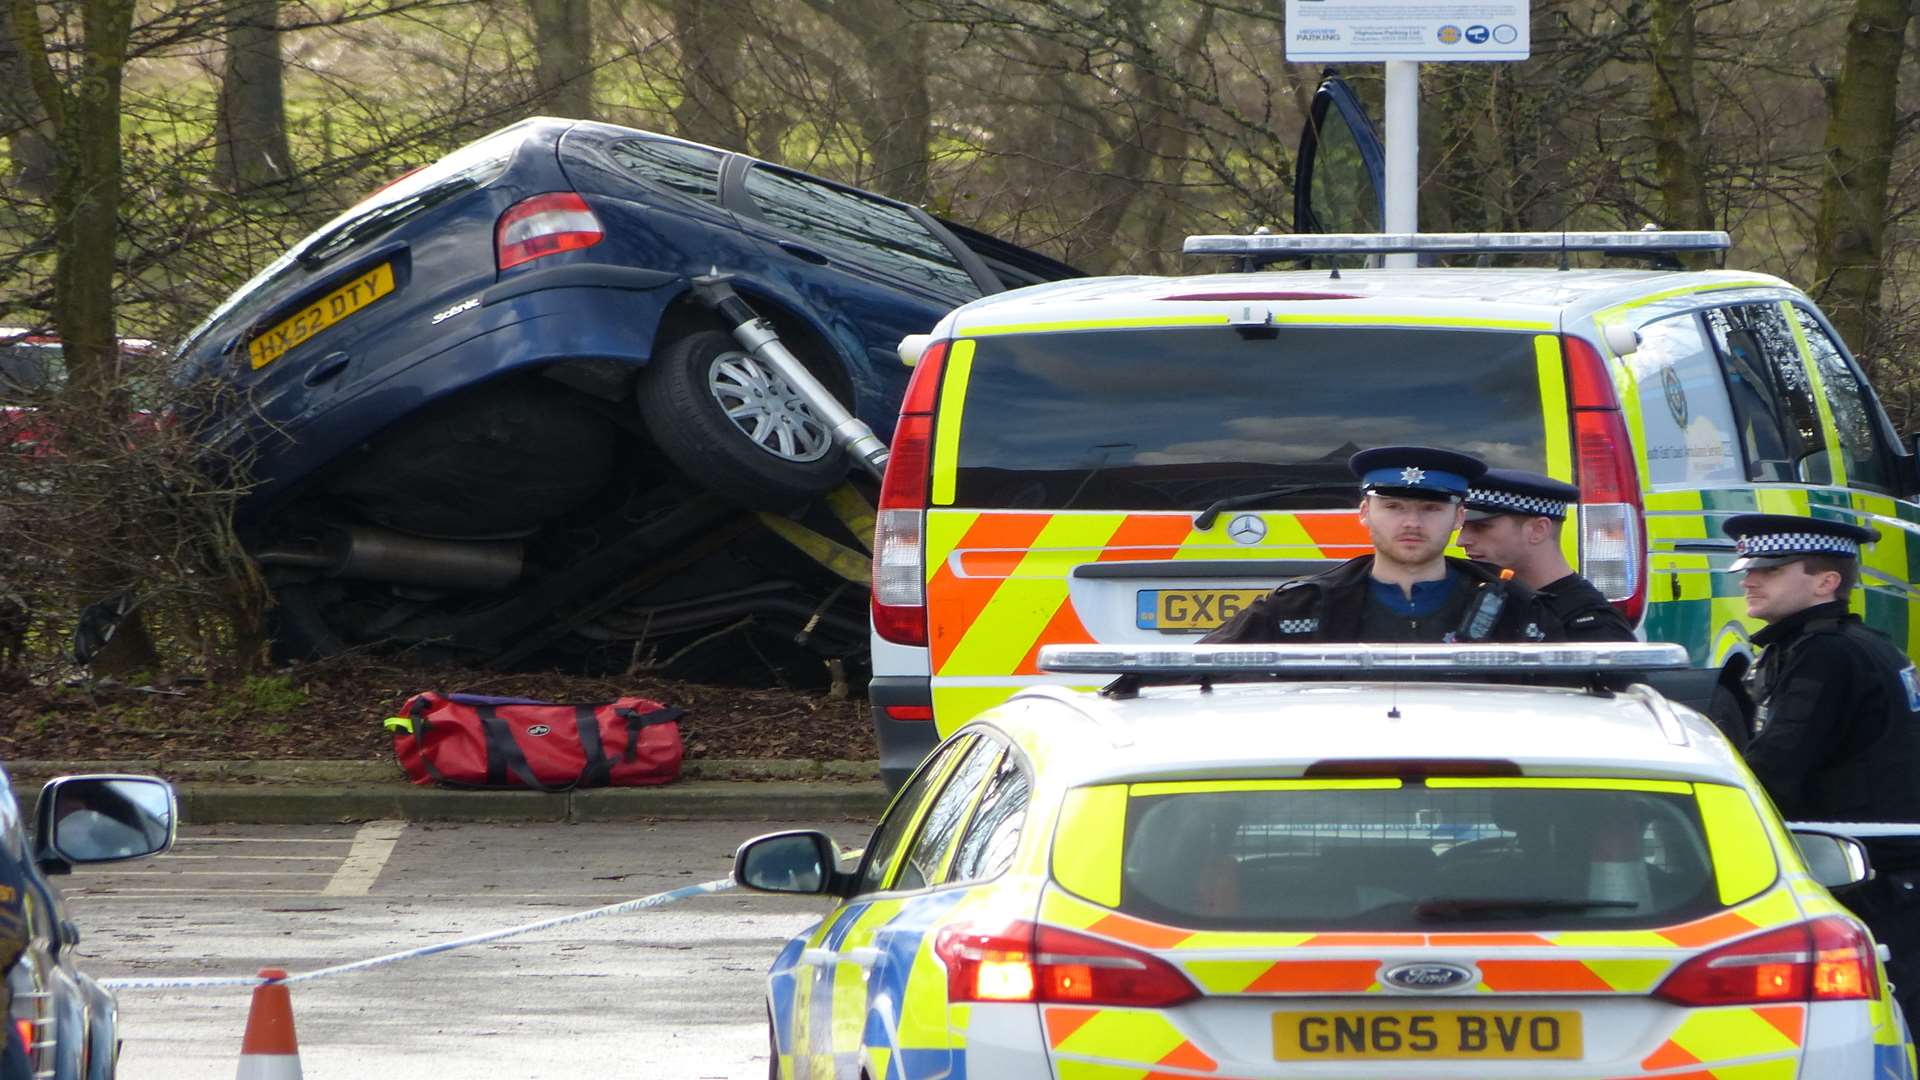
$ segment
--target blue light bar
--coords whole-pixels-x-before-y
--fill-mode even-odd
[[[1232,256],[1265,255],[1281,258],[1348,254],[1361,255],[1407,253],[1445,254],[1510,253],[1544,254],[1581,251],[1634,254],[1680,251],[1721,251],[1730,248],[1730,235],[1723,231],[1648,231],[1629,231],[1446,233],[1397,233],[1197,235],[1187,237],[1182,250],[1187,254]]]
[[[1690,667],[1686,648],[1677,644],[1624,643],[1597,645],[1393,645],[1363,644],[1135,646],[1048,645],[1041,648],[1038,665],[1042,672],[1084,674],[1158,673],[1201,676],[1231,674],[1340,674],[1453,673],[1482,675],[1533,672],[1572,673],[1682,669]]]

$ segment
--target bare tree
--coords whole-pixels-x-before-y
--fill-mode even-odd
[[[293,164],[287,132],[278,0],[233,0],[227,14],[225,57],[215,120],[215,173],[224,189],[242,194],[294,179]]]
[[[568,118],[595,119],[594,84],[594,29],[590,0],[527,0],[535,31],[535,80],[538,90],[537,111]]]
[[[1825,145],[1826,167],[1815,238],[1818,297],[1844,339],[1864,357],[1873,357],[1879,348],[1889,176],[1898,130],[1895,110],[1906,31],[1913,14],[1909,0],[1856,0],[1847,27],[1845,56],[1839,77],[1829,87]]]
[[[1652,0],[1648,34],[1652,61],[1650,127],[1664,223],[1672,228],[1701,229],[1711,226],[1712,219],[1706,198],[1704,150],[1695,79],[1697,48],[1695,0]]]

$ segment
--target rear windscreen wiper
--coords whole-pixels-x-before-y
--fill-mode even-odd
[[[1605,909],[1632,909],[1640,906],[1636,901],[1623,900],[1552,898],[1450,898],[1426,900],[1413,905],[1414,917],[1435,921],[1480,919]]]
[[[471,178],[457,177],[440,184],[373,210],[317,237],[300,252],[298,261],[309,268],[316,268],[340,252],[376,235],[388,231],[406,219],[478,186]]]
[[[1245,494],[1226,497],[1212,502],[1195,516],[1193,524],[1196,530],[1205,531],[1211,528],[1222,511],[1257,504],[1269,500],[1292,495],[1327,492],[1358,492],[1358,482],[1317,482],[1291,485]]]

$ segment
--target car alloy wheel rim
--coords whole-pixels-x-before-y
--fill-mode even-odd
[[[730,421],[759,447],[779,458],[798,463],[817,461],[832,449],[832,435],[790,383],[747,353],[727,352],[714,359],[709,372],[708,388]]]

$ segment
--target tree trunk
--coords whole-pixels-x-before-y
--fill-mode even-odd
[[[903,201],[920,205],[930,198],[928,154],[932,131],[932,110],[928,79],[929,28],[900,0],[809,0],[811,4],[859,43],[868,96],[856,118],[873,160],[873,171],[863,186]]]
[[[68,380],[59,404],[57,424],[75,454],[83,460],[112,461],[124,444],[126,418],[131,411],[119,363],[114,292],[122,173],[120,131],[121,90],[135,0],[84,0],[79,6],[81,34],[77,64],[58,74],[51,64],[36,0],[10,0],[8,11],[33,91],[53,127],[55,156],[53,197],[55,271],[51,321],[62,342]],[[137,614],[121,628],[116,656],[121,672],[156,667],[155,650]],[[108,552],[136,523],[125,520],[110,490],[103,490],[94,510],[98,524],[90,531],[96,551]],[[123,571],[104,558],[75,568],[82,588],[102,597],[128,589]]]
[[[51,198],[54,185],[54,156],[47,116],[36,95],[24,90],[30,85],[28,72],[13,32],[11,18],[0,18],[0,85],[17,89],[0,97],[0,135],[8,139],[8,155],[11,162],[11,175],[7,177],[8,185],[19,194],[45,202]]]
[[[292,180],[293,170],[286,123],[278,0],[234,0],[227,14],[226,53],[215,121],[215,169],[218,182],[227,190],[241,195]]]
[[[688,139],[738,151],[748,149],[748,134],[735,92],[741,79],[742,55],[745,38],[744,22],[726,6],[699,0],[671,0],[669,10],[680,59],[682,97],[672,110],[677,134]]]
[[[535,25],[537,109],[541,113],[574,119],[594,119],[594,39],[590,0],[527,0]]]
[[[1707,229],[1713,224],[1705,189],[1703,141],[1695,84],[1696,44],[1695,0],[1651,0],[1649,32],[1653,77],[1650,89],[1650,125],[1664,226],[1675,229]],[[1704,260],[1695,258],[1696,265],[1705,265]]]
[[[1841,75],[1829,91],[1825,148],[1826,168],[1815,238],[1818,298],[1843,338],[1866,363],[1878,351],[1882,313],[1881,292],[1890,167],[1896,136],[1896,97],[1905,32],[1912,15],[1908,0],[1856,0],[1850,21]]]

